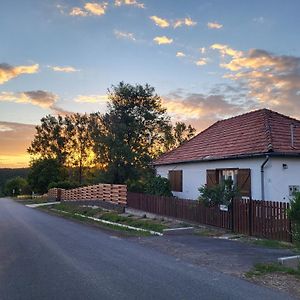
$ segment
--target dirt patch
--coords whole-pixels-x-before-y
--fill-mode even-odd
[[[286,292],[291,295],[297,298],[298,299],[300,299],[300,279],[299,279],[294,276],[289,274],[277,273],[269,273],[271,274],[267,274],[251,278],[250,281],[254,282],[257,284],[263,285],[268,287],[275,288],[281,291]]]

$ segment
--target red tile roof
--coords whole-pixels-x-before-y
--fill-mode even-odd
[[[267,109],[261,109],[214,123],[214,124],[203,131],[187,142],[175,149],[169,152],[164,154],[154,161],[154,165],[159,165],[183,162],[221,159],[265,154],[270,153],[286,155],[293,154],[300,155],[300,121]],[[292,146],[292,130],[294,138],[294,146]],[[290,129],[293,124],[293,130]]]

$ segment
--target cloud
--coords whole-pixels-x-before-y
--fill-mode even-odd
[[[74,100],[75,102],[80,103],[104,103],[108,101],[108,96],[106,95],[78,95]]]
[[[155,16],[151,16],[150,19],[158,26],[162,28],[165,28],[170,26],[170,24],[168,20]]]
[[[35,132],[35,125],[23,124],[22,123],[4,122],[0,121],[0,145],[1,143],[0,152],[0,168],[9,167],[21,167],[28,166],[29,162],[29,156],[26,152],[26,150],[29,146]]]
[[[296,117],[300,117],[300,113],[296,109],[300,103],[300,57],[283,55],[276,55],[268,51],[257,49],[252,49],[240,56],[234,57],[227,63],[221,64],[221,67],[226,69],[230,72],[224,76],[232,80],[240,87],[248,90],[247,98],[255,100],[258,106],[268,107],[272,109],[281,111],[283,113],[290,114]]]
[[[1,92],[0,95],[0,101],[6,102],[25,103],[29,103],[33,105],[39,106],[43,108],[51,108],[52,105],[56,102],[57,98],[55,94],[48,92],[40,90],[36,90],[38,91],[29,91],[16,93],[10,92]]]
[[[182,52],[177,52],[176,55],[176,57],[185,57],[186,55]]]
[[[0,84],[2,84],[22,74],[30,74],[37,73],[39,69],[39,65],[37,64],[25,66],[22,65],[18,66],[13,66],[5,63],[1,63],[3,64],[0,64]]]
[[[70,12],[69,15],[74,16],[79,16],[83,17],[88,16],[88,12],[84,10],[79,7],[73,7]]]
[[[145,7],[144,3],[139,2],[135,0],[115,0],[115,6],[119,7],[123,5],[130,5],[140,8],[145,8]]]
[[[134,41],[136,41],[136,39],[133,33],[127,32],[116,30],[114,30],[114,33],[117,38],[122,39],[126,39]]]
[[[107,2],[99,3],[95,3],[87,2],[89,3],[85,3],[84,7],[90,14],[100,16],[105,14],[108,4]]]
[[[49,66],[49,69],[50,67],[53,71],[58,72],[70,73],[73,72],[78,72],[79,70],[73,67],[69,66]]]
[[[189,17],[188,18],[178,19],[173,22],[173,27],[175,28],[180,27],[184,25],[190,27],[190,26],[194,26],[198,23],[194,21]]]
[[[208,22],[207,25],[208,28],[211,29],[220,29],[224,26],[222,24],[215,22]]]
[[[108,3],[106,2],[99,3],[93,2],[86,2],[83,8],[79,7],[73,7],[69,13],[69,15],[74,16],[86,17],[87,16],[101,16],[105,14],[108,6]]]
[[[163,102],[166,107],[168,112],[171,116],[173,120],[182,121],[193,124],[199,131],[205,128],[209,125],[216,121],[233,115],[244,111],[243,107],[239,105],[231,103],[225,99],[225,95],[210,94],[206,95],[199,93],[185,93],[179,90],[170,93],[163,98]]]
[[[218,50],[222,56],[228,55],[229,56],[236,57],[240,57],[244,54],[242,53],[244,52],[236,50],[232,48],[227,45],[221,44],[214,44],[210,46],[211,49]]]
[[[159,44],[157,45],[166,44],[170,44],[174,41],[173,40],[172,38],[169,38],[165,36],[159,36],[157,37],[156,37],[153,39],[155,43]]]
[[[202,66],[207,64],[207,59],[205,58],[201,58],[194,63],[198,66]]]

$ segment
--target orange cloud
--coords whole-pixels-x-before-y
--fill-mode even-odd
[[[150,19],[158,26],[162,28],[165,28],[170,26],[170,22],[169,24],[168,20],[155,16],[151,16]]]
[[[108,6],[108,3],[106,2],[99,3],[93,2],[86,2],[83,8],[79,7],[73,7],[69,13],[69,15],[74,16],[78,16],[83,17],[96,15],[94,16],[101,16],[105,14]]]
[[[227,45],[221,44],[214,44],[210,46],[211,49],[218,50],[221,54],[223,56],[227,55],[228,56],[236,57],[240,57],[244,54],[242,53],[244,52],[236,50],[232,48]]]
[[[85,3],[84,7],[90,14],[100,16],[105,14],[108,4],[107,2],[99,3],[95,3],[87,2],[89,3]]]
[[[172,38],[169,38],[165,36],[159,36],[157,37],[156,37],[153,39],[155,43],[159,44],[157,45],[166,44],[170,44],[174,41],[173,40]]]
[[[8,64],[4,63],[0,64],[0,84],[2,84],[22,74],[30,74],[37,73],[39,69],[39,65],[37,64],[26,66],[20,65],[22,66],[12,66]]]
[[[190,27],[190,26],[194,26],[198,23],[192,20],[192,19],[188,17],[189,18],[178,19],[174,21],[173,26],[175,28],[180,27],[184,25]]]
[[[17,93],[9,92],[1,92],[0,95],[0,101],[5,102],[26,103],[30,103],[30,104],[39,106],[43,108],[51,108],[57,100],[57,96],[55,94],[48,92],[40,90],[36,91],[30,91]]]
[[[234,57],[227,63],[220,64],[223,67],[231,72],[227,74],[224,77],[231,79],[239,85],[241,89],[248,89],[248,97],[254,99],[258,104],[272,109],[279,110],[283,113],[292,115],[295,117],[300,117],[300,113],[295,108],[299,106],[300,100],[300,57],[280,55],[273,54],[264,50],[252,49],[240,56]]]

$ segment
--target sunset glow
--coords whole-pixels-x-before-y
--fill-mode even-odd
[[[34,135],[35,127],[46,114],[55,114],[106,112],[107,89],[121,81],[142,84],[148,83],[156,89],[174,122],[179,120],[192,124],[199,132],[215,121],[263,107],[300,119],[300,45],[298,39],[300,31],[300,1],[264,1],[265,5],[258,1],[207,1],[189,0],[185,1],[123,0],[88,1],[71,0],[49,1],[28,0],[24,1],[2,1],[0,12],[2,42],[0,50],[0,168],[28,166],[30,158],[26,151]]]

